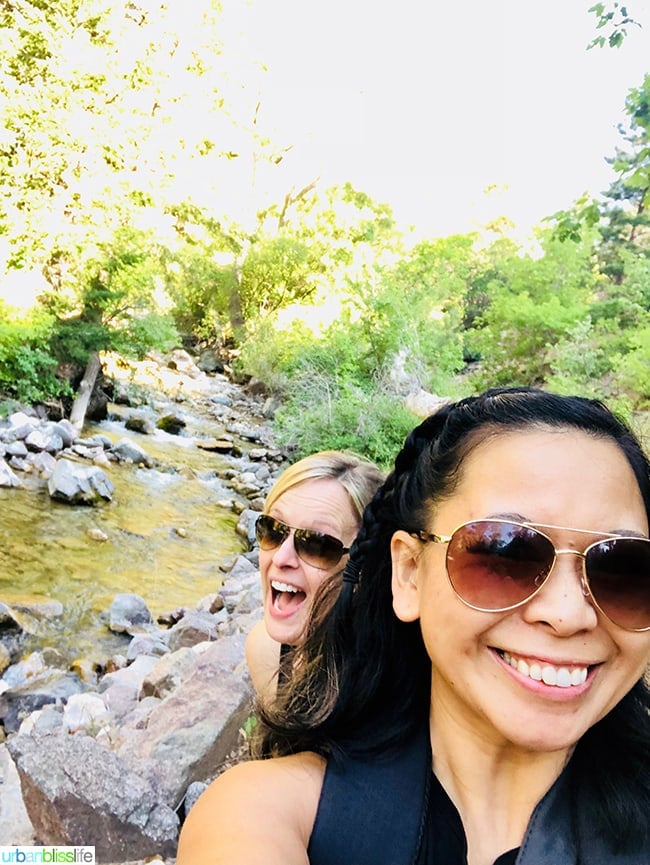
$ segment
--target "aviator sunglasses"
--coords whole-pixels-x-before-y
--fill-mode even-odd
[[[485,519],[468,522],[455,529],[451,535],[439,535],[422,531],[413,534],[422,541],[447,544],[446,567],[449,580],[455,593],[462,602],[476,610],[486,612],[503,612],[523,605],[539,592],[548,578],[558,555],[571,554],[582,558],[582,590],[591,603],[613,623],[630,631],[650,630],[650,539],[612,535],[591,544],[583,551],[556,548],[550,538],[537,528],[527,524],[495,519]],[[554,529],[561,527],[539,524],[541,528]],[[595,534],[584,530],[570,529],[576,532]]]
[[[288,536],[293,532],[293,542],[296,553],[303,562],[318,569],[325,570],[337,564],[345,553],[349,552],[349,548],[344,546],[340,540],[330,535],[309,529],[294,528],[266,514],[262,514],[257,519],[255,525],[255,534],[260,548],[266,551],[275,549],[284,543]]]

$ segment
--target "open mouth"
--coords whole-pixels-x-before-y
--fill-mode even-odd
[[[297,587],[290,584],[275,580],[274,579],[271,583],[272,606],[278,612],[284,615],[290,614],[298,609],[306,599],[306,593]]]

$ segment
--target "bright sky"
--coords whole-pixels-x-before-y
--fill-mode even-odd
[[[266,62],[261,118],[279,140],[295,146],[285,159],[286,179],[298,187],[319,174],[326,183],[347,180],[392,207],[401,223],[417,225],[418,234],[432,236],[467,231],[503,213],[524,230],[546,216],[569,205],[586,190],[597,195],[615,178],[605,159],[621,141],[615,126],[622,120],[626,94],[650,71],[650,0],[628,0],[628,12],[645,26],[631,28],[621,49],[585,49],[595,34],[595,16],[587,11],[593,0],[401,0],[400,4],[383,0],[253,0],[247,36],[258,57]],[[486,199],[482,190],[494,183],[499,189]],[[236,5],[242,0],[226,0],[225,7]]]

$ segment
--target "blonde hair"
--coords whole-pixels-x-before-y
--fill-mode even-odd
[[[284,470],[268,493],[263,511],[267,513],[277,500],[288,490],[306,481],[320,479],[332,479],[338,481],[348,494],[357,522],[361,523],[364,509],[384,479],[384,474],[374,463],[354,453],[333,450],[317,452],[301,459]]]

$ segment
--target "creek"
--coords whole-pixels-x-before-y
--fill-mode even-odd
[[[112,502],[96,507],[71,506],[51,500],[44,481],[25,476],[23,489],[0,489],[0,600],[12,606],[59,601],[64,614],[30,621],[31,634],[23,648],[52,645],[68,654],[94,656],[116,650],[123,642],[105,627],[105,613],[118,592],[136,593],[144,598],[154,618],[183,606],[192,608],[204,596],[217,591],[224,575],[220,568],[248,549],[248,542],[236,532],[238,514],[249,503],[224,481],[236,460],[229,456],[196,447],[196,438],[221,437],[225,426],[209,412],[207,399],[203,405],[195,400],[188,406],[177,406],[187,424],[180,436],[156,430],[152,436],[126,430],[123,407],[110,405],[109,420],[83,427],[84,437],[100,433],[115,442],[126,436],[136,441],[154,461],[154,468],[112,463],[107,471],[115,487]]]

